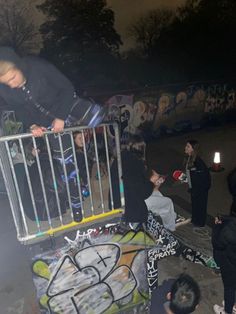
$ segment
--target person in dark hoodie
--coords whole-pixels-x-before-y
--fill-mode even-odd
[[[127,223],[137,223],[142,224],[147,222],[148,212],[147,207],[145,203],[145,199],[149,197],[153,190],[153,184],[148,178],[146,169],[145,164],[145,144],[141,136],[135,135],[130,135],[126,147],[121,151],[122,173],[122,177],[124,186],[125,208],[124,221]],[[117,159],[115,159],[111,166],[111,175],[113,198],[114,204],[114,208],[120,208],[121,205],[117,165]]]
[[[216,304],[214,306],[214,312],[220,314],[226,314],[224,313],[232,314],[235,302],[236,284],[236,218],[231,216],[225,216],[223,217],[216,217],[212,235],[213,255],[216,262],[220,268],[224,289],[224,308]]]
[[[20,116],[26,127],[31,126],[32,134],[38,136],[42,136],[45,128],[51,126],[54,132],[61,132],[68,123],[68,116],[70,115],[74,118],[73,121],[80,122],[80,124],[94,126],[98,124],[103,120],[105,113],[105,109],[95,103],[91,100],[75,97],[75,91],[71,82],[53,65],[45,60],[33,56],[19,57],[11,47],[0,47],[0,95],[8,105],[12,107]]]
[[[18,119],[22,121],[27,129],[29,127],[33,136],[42,136],[49,126],[55,133],[62,132],[65,126],[78,125],[77,124],[94,127],[102,121],[106,113],[106,109],[95,103],[91,100],[75,97],[75,91],[73,86],[69,80],[54,66],[46,61],[36,57],[19,57],[11,47],[0,47],[0,97],[16,112]],[[67,162],[66,165],[68,177],[74,170],[73,152],[69,135],[65,133],[61,135],[63,146],[63,152],[61,152],[57,135],[49,137],[53,152],[53,157],[62,163],[63,159],[61,154]],[[75,221],[82,221],[81,211],[76,201],[73,211]],[[72,199],[78,199],[78,195],[72,195]],[[77,193],[77,188],[72,189]],[[60,172],[63,173],[63,168]]]

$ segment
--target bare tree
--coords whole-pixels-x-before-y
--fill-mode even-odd
[[[158,9],[149,12],[142,16],[131,25],[129,29],[129,34],[135,39],[136,43],[141,50],[144,55],[148,56],[152,48],[156,43],[159,37],[160,37],[161,31],[171,24],[175,15],[173,11],[166,9]]]
[[[0,14],[0,44],[10,46],[14,48],[18,52],[22,54],[27,53],[33,52],[39,48],[39,34],[36,26],[33,20],[33,12],[32,1],[14,0],[0,0],[1,7]]]

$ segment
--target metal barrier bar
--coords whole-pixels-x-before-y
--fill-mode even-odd
[[[41,241],[44,237],[53,235],[59,232],[64,232],[85,224],[90,224],[94,223],[98,220],[110,218],[114,216],[119,216],[123,213],[123,209],[114,209],[113,195],[110,168],[111,157],[109,153],[108,130],[108,125],[104,124],[96,128],[90,128],[78,127],[65,129],[62,134],[55,134],[51,131],[46,131],[42,139],[44,143],[47,169],[45,173],[45,163],[42,164],[41,154],[38,150],[36,139],[30,134],[22,134],[0,137],[0,147],[5,148],[0,150],[0,165],[7,191],[14,222],[16,228],[18,241],[25,243],[28,242]],[[22,167],[29,200],[29,204],[26,205],[24,197],[21,193],[18,180],[10,147],[13,141],[16,142],[19,149],[19,153],[22,157]],[[83,142],[83,152],[87,182],[88,195],[84,196],[82,189],[80,166],[77,161],[77,152],[73,137],[73,132],[81,131]],[[81,203],[82,221],[76,222],[73,215],[70,185],[69,184],[74,183],[78,193],[79,201]],[[120,150],[119,135],[119,131],[116,125],[114,125],[115,135],[115,141],[118,163],[118,171],[122,205],[124,205],[124,198],[122,188],[122,175],[121,160],[119,156]],[[65,155],[64,143],[62,139],[63,136],[67,136],[70,144],[71,162],[70,166],[74,167],[75,175],[71,180],[68,176]],[[32,163],[28,162],[25,142],[29,141],[35,153]],[[55,158],[50,137],[51,136],[55,137],[58,142],[58,154],[60,158]],[[58,174],[60,179],[63,184],[63,198],[60,190],[58,190]],[[101,168],[102,165],[100,157],[107,168],[102,177]],[[47,176],[51,176],[50,183],[50,190],[48,190]],[[36,196],[36,192],[40,192],[41,198],[41,204]],[[56,176],[55,169],[55,165],[61,169]],[[108,193],[110,194],[111,210],[108,207],[109,200]],[[37,173],[37,177],[32,177],[33,173]],[[99,154],[98,144],[101,149]],[[101,156],[101,150],[105,155]],[[54,206],[52,211],[52,199]],[[54,196],[53,200],[51,197],[52,193]],[[95,175],[93,171],[97,171]]]
[[[52,175],[54,184],[54,188],[55,192],[57,205],[59,213],[59,217],[61,224],[63,224],[61,208],[58,192],[56,181],[55,173],[53,163],[52,155],[50,146],[48,138],[48,135],[45,135],[45,139],[48,153],[49,157],[49,159]]]
[[[8,142],[5,142],[6,149],[7,151],[8,159],[10,163],[10,166],[14,182],[15,187],[18,200],[21,214],[22,216],[23,222],[23,226],[26,233],[27,236],[29,234],[28,229],[28,228],[24,211],[22,200],[20,193],[20,191],[16,175],[14,168],[14,166],[11,155],[10,151],[9,144]]]
[[[86,144],[84,132],[82,129],[82,137],[84,145],[83,150],[85,157],[86,173],[87,173],[88,185],[90,193],[90,203],[91,207],[92,215],[94,215],[94,203],[92,190],[91,186],[91,182],[90,178],[88,162],[88,157],[86,148]]]
[[[118,217],[122,215],[124,211],[121,209],[117,210],[112,210],[112,211],[101,214],[96,215],[96,219],[94,219],[94,215],[83,219],[83,221],[79,223],[73,221],[67,224],[56,227],[55,228],[40,232],[26,236],[22,236],[18,239],[21,243],[25,244],[29,244],[34,242],[38,242],[45,239],[45,237],[52,236],[53,236],[57,233],[61,233],[72,230],[78,227],[87,225],[91,225],[97,222],[102,220],[104,221],[109,218]]]
[[[17,235],[18,240],[21,236],[19,225],[19,216],[15,213],[17,213],[17,209],[18,201],[17,201],[14,183],[11,175],[6,175],[10,173],[10,168],[9,161],[7,157],[6,148],[4,144],[4,142],[0,142],[0,166],[3,177],[3,178],[8,196],[11,195],[11,197],[9,197],[9,202],[13,217],[14,223],[16,229]]]
[[[107,130],[107,126],[103,126],[104,136],[104,137],[106,152],[107,169],[109,184],[110,197],[111,205],[112,209],[114,209],[114,205],[113,194],[111,178],[110,165],[109,160],[110,160],[108,148]]]
[[[35,150],[36,156],[36,161],[38,168],[39,173],[39,177],[42,189],[44,202],[45,204],[46,210],[48,221],[50,228],[52,228],[52,223],[49,210],[47,197],[45,188],[44,183],[44,181],[42,173],[41,166],[40,162],[39,155],[36,143],[35,138],[31,138],[33,139],[33,145]]]
[[[124,190],[122,176],[122,165],[121,158],[120,141],[120,135],[119,128],[117,123],[116,123],[112,126],[114,127],[115,135],[116,152],[118,168],[119,182],[120,193],[121,199],[121,206],[123,207],[125,204],[124,194]]]
[[[62,134],[58,133],[58,138],[59,142],[60,150],[62,161],[63,168],[65,179],[67,193],[69,205],[69,207],[71,210],[71,217],[74,218],[73,212],[72,209],[72,205],[70,192],[68,180],[67,170],[66,170],[64,154],[62,143],[61,135]]]
[[[75,166],[76,173],[76,177],[78,189],[78,191],[80,199],[80,201],[81,199],[82,200],[82,196],[80,180],[80,173],[78,165],[77,160],[75,149],[75,143],[74,145],[73,135],[71,131],[70,133],[71,145],[72,146],[73,158],[75,162],[74,164]],[[82,215],[84,218],[85,211],[84,213],[84,209],[83,202],[81,201],[81,204]]]
[[[19,139],[19,140],[21,151],[23,158],[24,163],[24,167],[26,174],[26,176],[30,193],[30,195],[32,202],[34,213],[36,220],[37,228],[38,226],[38,231],[41,232],[41,229],[39,221],[38,215],[34,198],[31,182],[29,173],[26,159],[25,154],[25,152],[23,146],[22,139]]]
[[[95,129],[93,129],[93,136],[95,148],[95,153],[97,168],[97,173],[99,185],[100,196],[101,200],[101,206],[103,210],[104,213],[104,199],[102,189],[101,178],[101,174],[99,161],[97,145],[97,141],[96,136]]]

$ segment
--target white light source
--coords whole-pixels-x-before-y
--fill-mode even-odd
[[[221,165],[220,152],[215,152],[214,154],[214,158],[212,166],[210,168],[211,171],[216,172],[220,172],[224,170],[224,169]]]
[[[215,152],[214,157],[214,164],[220,164],[220,153],[219,152]]]

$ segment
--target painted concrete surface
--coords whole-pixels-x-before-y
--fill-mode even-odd
[[[212,175],[212,186],[209,196],[209,213],[213,216],[220,211],[222,213],[228,213],[231,199],[226,187],[226,178],[227,174],[234,166],[236,146],[236,127],[231,127],[197,131],[192,134],[186,134],[174,137],[160,139],[155,143],[150,144],[148,148],[149,160],[156,161],[160,166],[162,173],[167,173],[171,176],[171,171],[180,167],[183,156],[183,151],[186,139],[191,138],[195,138],[199,140],[202,145],[202,156],[210,167],[212,160],[214,151],[218,150],[222,152],[222,163],[225,168],[224,172]],[[35,290],[32,279],[29,260],[29,252],[25,247],[17,242],[13,222],[7,200],[1,197],[0,242],[1,253],[0,258],[0,314],[14,313],[25,314],[35,314],[39,313],[36,303]],[[175,257],[170,257],[159,263],[160,271],[160,280],[178,275],[181,271],[186,271],[198,281],[202,290],[202,301],[196,313],[200,314],[207,313],[213,313],[212,307],[214,303],[220,303],[223,298],[223,289],[220,277],[211,270]],[[177,211],[189,217],[190,202],[186,187],[175,183],[169,179],[163,189],[163,193],[172,197],[175,201]],[[192,230],[190,226],[184,226],[179,232],[186,235],[191,242]],[[197,244],[205,248],[210,243],[207,237]],[[196,239],[196,235],[192,236]]]

